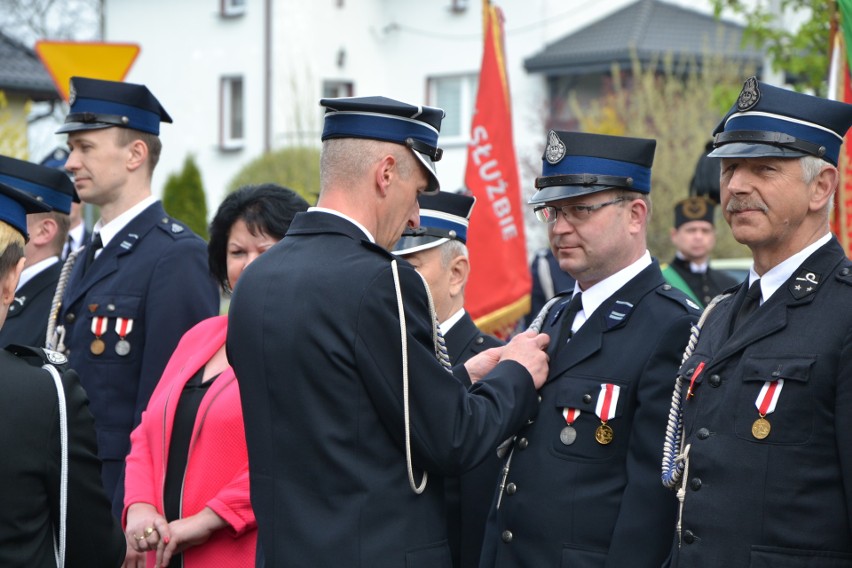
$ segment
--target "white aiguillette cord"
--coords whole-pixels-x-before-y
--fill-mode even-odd
[[[683,447],[682,399],[683,376],[677,375],[675,382],[664,442],[662,465],[662,482],[665,487],[671,489],[677,488],[676,496],[679,502],[676,529],[679,547],[682,524],[682,514],[685,497],[685,489],[688,473],[690,444]],[[690,337],[682,358],[681,365],[685,363],[692,355],[697,344],[700,332],[709,314],[719,302],[731,295],[723,294],[715,297],[705,309],[698,321],[692,328]]]
[[[52,300],[45,340],[45,346],[49,349],[57,351],[64,354],[66,350],[64,343],[65,333],[64,325],[58,325],[58,317],[61,305],[61,301],[65,291],[72,270],[80,254],[87,248],[84,246],[70,253],[62,267],[56,289]]]
[[[405,320],[404,306],[396,258],[391,265],[395,288],[400,326],[401,349],[402,361],[404,420],[406,461],[409,484],[413,492],[420,495],[425,490],[428,479],[428,472],[424,471],[423,476],[419,485],[415,482],[411,452],[411,444],[409,390],[408,360],[407,349],[407,330]],[[446,350],[441,348],[442,339],[437,324],[433,300],[428,285],[418,271],[424,284],[429,304],[429,311],[432,316],[433,340],[436,356],[446,370],[451,373],[450,363]]]
[[[50,373],[57,391],[60,439],[60,493],[58,528],[58,542],[54,537],[54,549],[57,568],[64,568],[66,541],[67,500],[68,478],[68,439],[67,410],[64,390],[61,379],[57,370],[53,365],[46,364],[41,367]]]

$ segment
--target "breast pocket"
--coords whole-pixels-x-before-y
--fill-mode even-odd
[[[101,295],[89,297],[86,313],[86,322],[88,338],[88,357],[90,361],[104,362],[126,362],[134,359],[140,350],[143,333],[143,327],[140,318],[141,297],[129,295]]]
[[[587,461],[604,461],[620,454],[626,446],[629,435],[629,424],[623,419],[630,395],[628,383],[616,379],[604,377],[585,377],[569,376],[561,379],[553,398],[554,406],[547,410],[552,413],[552,419],[547,420],[548,435],[551,439],[550,446],[553,453],[560,458]],[[579,415],[575,417],[572,424],[568,424],[565,415],[565,408],[579,410]],[[600,403],[602,414],[609,417],[605,425],[595,412]],[[606,385],[611,385],[607,393]]]
[[[814,407],[809,385],[811,373],[816,360],[814,355],[764,355],[757,357],[752,356],[743,362],[742,382],[737,402],[735,428],[738,437],[758,443],[773,444],[802,444],[808,442],[813,433]],[[760,406],[769,411],[772,396],[777,396],[774,411],[761,417]],[[783,378],[783,383],[778,382],[773,389],[772,383]]]

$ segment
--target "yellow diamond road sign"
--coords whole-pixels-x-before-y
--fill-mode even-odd
[[[69,81],[72,76],[79,76],[98,79],[120,81],[124,79],[139,53],[140,49],[138,44],[122,43],[47,41],[37,41],[34,49],[50,74],[59,93],[67,101],[69,97]]]

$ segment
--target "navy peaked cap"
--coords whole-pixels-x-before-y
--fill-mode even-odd
[[[160,122],[172,122],[171,118],[156,98],[144,85],[79,77],[71,77],[70,82],[70,111],[65,120],[65,124],[55,132],[61,133],[117,127],[127,128],[158,135]]]
[[[36,199],[45,203],[52,209],[66,214],[70,213],[72,201],[79,202],[73,183],[65,172],[52,168],[5,156],[0,156],[0,182],[12,187],[30,194]]]
[[[702,196],[693,196],[677,202],[674,209],[675,219],[674,226],[676,229],[686,223],[693,221],[705,221],[714,224],[714,212],[715,210],[713,202]]]
[[[852,123],[852,105],[796,92],[760,82],[754,77],[750,77],[745,82],[736,102],[714,131],[714,149],[708,156],[724,158],[729,157],[751,158],[764,157],[793,158],[808,155],[817,156],[837,166],[840,149],[844,136]]]
[[[381,96],[332,98],[320,99],[320,104],[326,108],[322,140],[341,138],[358,138],[379,140],[396,143],[409,147],[431,176],[428,191],[432,193],[439,191],[439,182],[436,171],[435,163],[441,159],[443,151],[438,145],[438,138],[444,111],[439,108],[424,106],[417,106]]]
[[[656,144],[656,140],[574,132],[560,132],[551,130],[548,134],[543,161],[542,175],[536,178],[535,185],[538,191],[529,199],[529,204],[539,204],[593,193],[609,189],[618,188],[649,194],[651,187],[651,167],[653,162]]]
[[[417,229],[407,228],[403,233],[392,252],[397,255],[406,255],[436,247],[450,240],[457,240],[466,244],[469,221],[475,202],[475,197],[462,194],[441,191],[432,195],[423,194],[418,197],[420,209],[420,225]]]
[[[23,235],[25,239],[28,239],[26,215],[30,213],[48,212],[52,209],[44,202],[38,200],[27,192],[22,191],[3,183],[0,183],[0,222],[4,222],[10,225]]]

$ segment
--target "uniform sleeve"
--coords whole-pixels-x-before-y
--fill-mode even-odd
[[[102,487],[93,418],[88,409],[88,400],[75,372],[68,371],[63,374],[63,383],[66,399],[68,426],[68,490],[67,513],[66,567],[108,568],[120,566],[124,559],[126,545],[122,530],[111,512],[111,505]],[[48,484],[53,519],[59,517],[60,451],[58,415],[50,444],[54,449]]]
[[[468,392],[460,381],[442,367],[435,357],[427,297],[422,279],[410,266],[400,263],[399,270],[404,305],[407,346],[409,409],[413,458],[415,467],[454,476],[475,467],[507,437],[533,415],[537,408],[535,387],[527,370],[518,363],[510,361],[500,363],[491,373]],[[377,412],[400,447],[404,447],[403,383],[400,324],[392,273],[389,267],[379,275],[362,300],[357,322],[356,355],[359,374]]]
[[[656,346],[643,369],[637,392],[637,405],[632,425],[626,464],[628,481],[624,491],[606,565],[613,568],[624,566],[658,568],[668,552],[674,532],[676,513],[676,500],[674,494],[662,486],[659,479],[660,467],[659,458],[664,438],[673,384],[694,318],[686,314],[674,320],[660,335]],[[666,552],[661,559],[661,550]]]
[[[852,526],[852,330],[850,330],[844,341],[836,379],[837,385],[835,413],[835,430],[837,438],[837,449],[841,471],[840,476],[844,483],[845,505],[849,526]]]
[[[204,242],[197,238],[176,240],[171,246],[165,247],[164,253],[155,267],[151,280],[152,289],[148,291],[145,309],[145,345],[134,416],[134,424],[138,424],[142,413],[171,355],[183,334],[201,320],[219,314],[219,293],[207,267]]]

